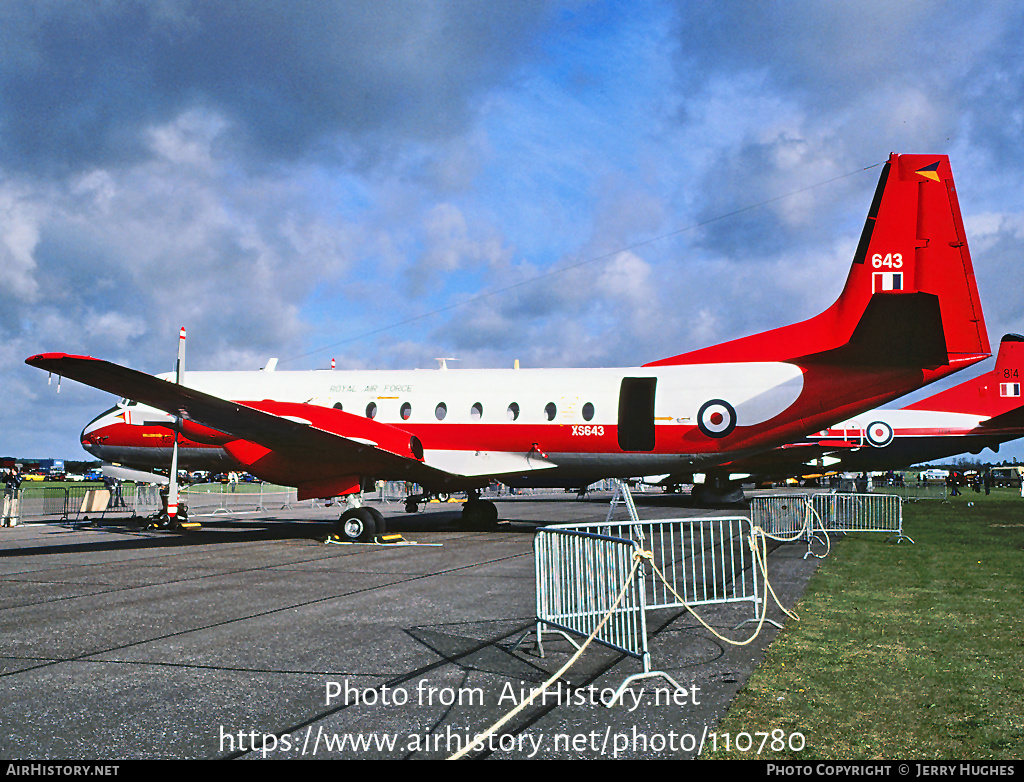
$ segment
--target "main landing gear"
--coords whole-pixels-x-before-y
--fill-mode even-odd
[[[462,525],[472,529],[493,529],[497,527],[498,515],[497,507],[493,501],[480,499],[479,492],[470,492],[467,501],[463,506],[461,517]]]
[[[727,476],[719,474],[708,474],[703,484],[694,485],[691,496],[698,502],[710,504],[737,504],[744,502],[744,493],[740,483],[728,480]]]
[[[347,541],[352,542],[371,542],[378,536],[386,533],[386,521],[384,515],[374,508],[363,506],[350,508],[343,513],[337,523],[337,534]]]
[[[467,501],[462,505],[461,524],[472,529],[493,529],[497,526],[498,516],[497,506],[492,501],[481,499],[479,490],[469,490],[467,494]],[[447,501],[449,495],[445,494],[432,495],[426,493],[415,495],[409,495],[405,501],[405,512],[410,513],[417,513],[419,509],[419,504],[435,496],[443,501]]]

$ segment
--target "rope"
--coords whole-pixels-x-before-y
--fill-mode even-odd
[[[768,578],[767,567],[767,548],[766,539],[770,537],[761,527],[753,527],[748,542],[757,565],[762,573],[765,586],[764,596],[762,600],[762,608],[755,631],[749,638],[743,641],[736,641],[723,636],[707,623],[685,599],[674,590],[658,567],[651,560],[651,567],[667,588],[698,621],[702,625],[718,639],[733,646],[744,646],[753,642],[759,635],[766,617],[768,598],[769,593],[778,607],[790,618],[799,621],[798,615],[784,607],[772,587]],[[760,540],[761,548],[756,544]]]
[[[634,579],[642,559],[653,560],[653,554],[649,551],[636,551],[634,555],[634,561],[630,572],[620,592],[604,617],[574,655],[554,674],[542,684],[533,690],[528,697],[487,730],[479,734],[463,748],[449,757],[448,761],[460,759],[474,747],[482,743],[521,711],[533,703],[534,699],[542,693],[564,674],[580,657],[615,611]]]
[[[829,535],[824,522],[820,515],[814,508],[812,502],[808,499],[808,513],[813,515],[817,520],[818,528],[822,533],[826,545],[824,553],[820,555],[811,553],[811,540],[815,537],[813,531],[813,520],[810,526],[811,528],[811,535],[808,541],[808,553],[818,558],[825,558],[830,552],[831,543]]]
[[[770,584],[767,571],[767,538],[771,537],[760,526],[752,528],[748,541],[756,565],[762,573],[765,587],[762,608],[757,627],[752,636],[744,641],[735,641],[720,634],[703,619],[684,598],[675,591],[655,563],[651,551],[641,550],[635,552],[632,568],[623,586],[611,607],[576,653],[555,673],[541,685],[532,690],[528,697],[485,731],[478,734],[459,751],[450,756],[447,760],[458,760],[470,752],[473,747],[481,744],[520,712],[532,704],[534,700],[572,667],[595,638],[619,605],[633,581],[642,560],[648,560],[653,570],[669,590],[680,602],[706,629],[723,642],[736,646],[744,646],[754,641],[760,633],[766,618],[769,593],[784,614],[799,622],[798,615],[784,607]]]
[[[770,539],[783,543],[790,543],[798,541],[804,533],[805,527],[810,533],[810,537],[814,538],[814,519],[817,519],[817,527],[824,537],[826,549],[823,555],[811,554],[819,558],[825,558],[830,551],[830,540],[823,520],[818,512],[814,509],[812,501],[808,499],[805,502],[805,518],[804,527],[795,531],[791,537],[768,533],[761,528],[761,534]],[[810,544],[809,540],[808,545],[808,553],[810,553]],[[807,517],[811,517],[809,523]]]

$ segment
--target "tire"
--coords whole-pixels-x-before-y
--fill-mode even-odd
[[[338,534],[344,539],[351,542],[371,542],[377,533],[375,517],[368,508],[351,508],[342,514],[337,524]]]
[[[464,503],[461,518],[464,525],[472,529],[497,529],[498,514],[496,505],[488,500],[478,500]]]
[[[369,512],[373,516],[377,535],[383,535],[386,531],[387,523],[385,518],[381,512],[377,509],[372,507],[364,507],[363,509]]]

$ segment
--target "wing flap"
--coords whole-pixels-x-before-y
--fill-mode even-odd
[[[505,474],[520,474],[524,472],[554,468],[556,465],[535,454],[521,454],[502,452],[439,450],[427,450],[424,455],[424,460],[427,465],[444,472],[467,477],[498,476]]]

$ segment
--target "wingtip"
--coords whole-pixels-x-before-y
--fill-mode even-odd
[[[25,364],[36,365],[43,362],[67,359],[90,360],[98,360],[91,356],[77,355],[57,352],[59,353],[42,353],[31,356],[25,360]]]

